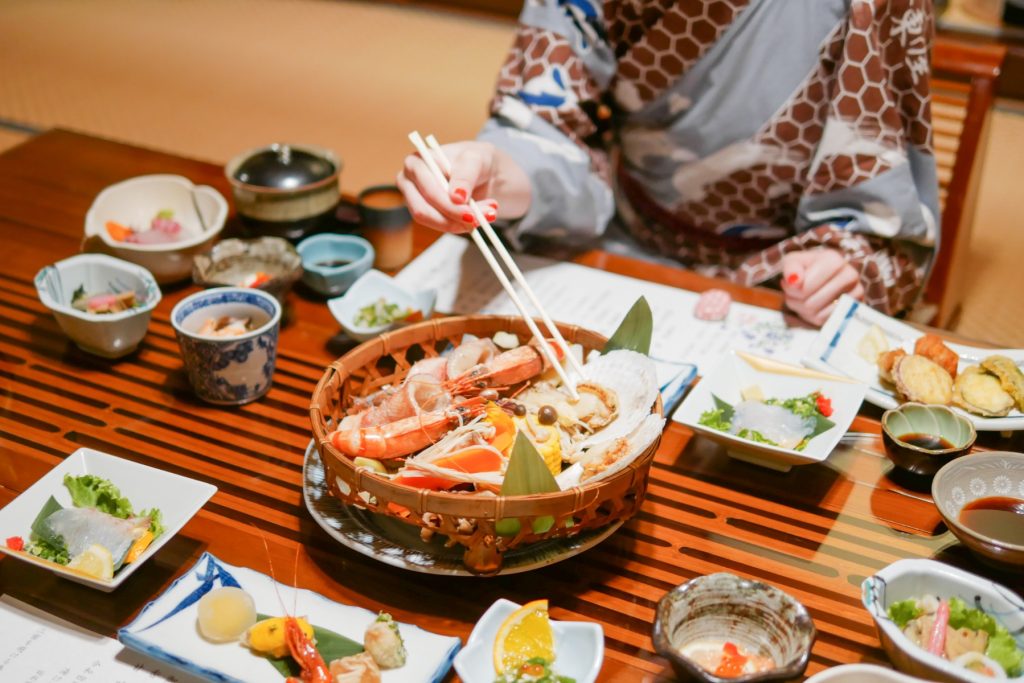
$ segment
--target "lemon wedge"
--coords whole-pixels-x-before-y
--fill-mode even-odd
[[[493,662],[496,673],[500,675],[504,673],[517,670],[529,659],[539,657],[551,662],[555,659],[553,634],[548,615],[548,600],[535,600],[524,605],[509,615],[499,627],[494,645]]]
[[[103,580],[111,580],[113,576],[113,560],[110,551],[102,545],[93,544],[69,562],[68,567],[95,578]]]

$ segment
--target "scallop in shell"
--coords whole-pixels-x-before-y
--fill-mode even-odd
[[[577,462],[583,465],[580,480],[582,484],[608,477],[624,468],[653,443],[660,436],[666,420],[660,415],[648,413],[631,433],[599,442],[583,452]]]
[[[628,350],[615,350],[592,360],[583,366],[583,378],[580,385],[599,387],[614,397],[616,404],[615,415],[609,419],[608,423],[583,439],[580,443],[581,447],[629,435],[649,414],[659,391],[655,365],[646,355]]]

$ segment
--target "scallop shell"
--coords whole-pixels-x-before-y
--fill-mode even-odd
[[[625,436],[609,439],[595,444],[583,453],[577,464],[583,464],[581,483],[588,483],[605,478],[621,470],[636,458],[658,438],[664,428],[665,419],[660,415],[648,413],[631,433]]]
[[[611,390],[617,398],[617,415],[608,425],[585,438],[578,444],[585,448],[590,445],[628,435],[649,415],[659,390],[655,365],[646,355],[627,350],[615,350],[591,360],[583,366],[583,381],[601,386]]]

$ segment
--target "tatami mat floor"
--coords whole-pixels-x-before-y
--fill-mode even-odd
[[[60,126],[221,163],[244,149],[274,141],[308,142],[333,148],[344,160],[342,187],[351,193],[372,184],[392,181],[409,147],[405,134],[414,129],[432,132],[444,142],[473,136],[483,122],[494,81],[512,36],[513,25],[506,21],[383,3],[326,0],[2,0],[0,8],[0,149],[16,144],[29,134],[3,126],[4,121],[39,130]],[[1024,257],[1024,234],[1012,202],[1024,160],[1024,115],[998,110],[994,119],[972,247],[971,277],[959,332],[999,344],[1024,347],[1024,308],[1019,261]]]

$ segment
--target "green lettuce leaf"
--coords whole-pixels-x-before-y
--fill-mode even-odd
[[[990,637],[986,650],[986,656],[997,662],[1006,670],[1008,676],[1012,678],[1019,676],[1022,671],[1022,664],[1024,664],[1024,653],[1017,646],[1012,636],[1003,628],[999,627],[1000,633]]]
[[[912,599],[892,603],[888,609],[888,616],[901,630],[905,627],[907,623],[921,616],[922,611],[917,607],[916,600]]]
[[[160,510],[156,508],[142,510],[139,514],[139,516],[150,518],[150,530],[153,534],[154,538],[158,537],[166,530],[162,518],[162,514]]]
[[[127,518],[133,515],[132,505],[109,480],[93,475],[84,475],[76,477],[69,474],[64,476],[64,484],[71,494],[73,504],[77,507],[84,507],[93,508],[119,518]]]

